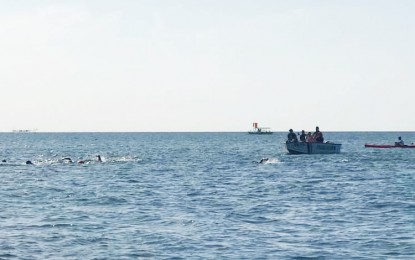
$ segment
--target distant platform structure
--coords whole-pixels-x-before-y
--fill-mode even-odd
[[[259,128],[258,123],[254,122],[253,125],[253,129],[247,132],[250,134],[265,135],[274,133],[270,130],[272,129],[268,127],[260,127]]]
[[[33,130],[29,129],[15,129],[11,131],[14,133],[32,133],[37,132],[37,129],[31,129]]]

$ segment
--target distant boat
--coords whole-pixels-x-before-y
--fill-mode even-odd
[[[324,143],[312,142],[286,142],[286,147],[287,151],[291,154],[336,154],[340,153],[341,148],[341,144],[330,143],[328,142]]]
[[[371,144],[365,144],[365,148],[415,148],[415,145],[387,145]]]
[[[15,129],[11,131],[14,133],[29,133],[38,131],[36,129],[32,130],[26,129]]]
[[[257,134],[262,135],[271,134],[273,133],[269,127],[260,127],[259,128],[258,123],[253,123],[253,129],[247,132],[250,134]]]

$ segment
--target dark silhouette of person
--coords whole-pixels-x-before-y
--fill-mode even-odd
[[[265,163],[270,159],[267,158],[263,158],[258,162],[261,163]]]
[[[300,141],[302,142],[306,142],[306,138],[307,136],[304,130],[302,130],[300,137]]]
[[[64,162],[72,163],[73,162],[71,158],[67,157],[66,157],[61,160]]]
[[[400,146],[404,146],[404,142],[400,136],[398,138],[398,142],[395,142],[395,145]]]
[[[323,143],[324,142],[324,138],[322,132],[321,133],[318,126],[316,127],[316,131],[313,135],[313,138],[315,142]]]
[[[297,136],[293,131],[293,129],[290,129],[288,134],[287,136],[288,142],[298,142]]]

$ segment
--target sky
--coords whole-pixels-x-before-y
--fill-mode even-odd
[[[0,7],[0,82],[2,117],[0,131],[7,132],[17,129],[34,129],[45,132],[138,132],[249,131],[254,121],[275,131],[286,131],[290,129],[312,131],[318,125],[322,131],[414,131],[414,123],[412,106],[415,102],[415,0],[329,0],[323,1],[277,0],[57,0],[3,0]]]

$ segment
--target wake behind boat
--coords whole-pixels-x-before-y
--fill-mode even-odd
[[[291,154],[336,154],[340,153],[341,148],[341,144],[337,144],[328,142],[324,143],[310,142],[286,142],[286,147],[287,151]]]

